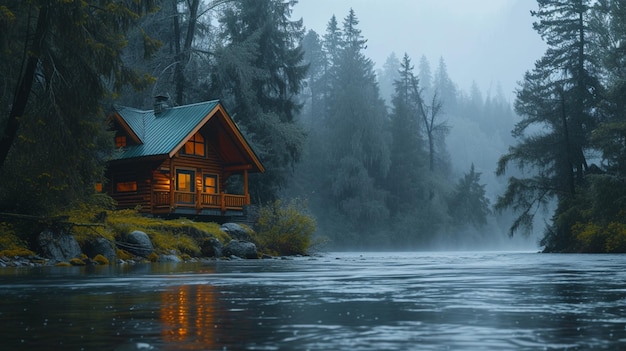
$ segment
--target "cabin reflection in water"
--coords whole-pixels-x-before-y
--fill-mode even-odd
[[[180,349],[191,350],[199,350],[214,349],[216,339],[215,330],[217,326],[215,313],[216,297],[215,287],[207,285],[184,285],[175,287],[162,293],[160,317],[163,325],[163,340],[169,344],[180,346]]]

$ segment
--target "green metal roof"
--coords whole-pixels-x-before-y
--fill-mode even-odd
[[[167,155],[189,135],[193,130],[218,104],[218,99],[184,106],[166,108],[159,114],[155,115],[153,110],[142,110],[121,106],[116,107],[116,111],[129,126],[142,143],[138,145],[130,145],[123,148],[118,152],[114,154],[113,158],[118,160],[139,157]]]

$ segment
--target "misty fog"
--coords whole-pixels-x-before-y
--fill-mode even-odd
[[[441,141],[441,155],[447,168],[442,174],[449,182],[442,191],[450,193],[452,187],[473,165],[484,187],[486,197],[492,206],[506,187],[506,177],[495,176],[496,162],[514,142],[511,131],[517,119],[512,109],[517,83],[545,49],[545,45],[533,29],[530,11],[536,8],[536,3],[521,0],[468,2],[454,1],[397,1],[382,2],[373,1],[301,1],[294,7],[292,19],[302,19],[306,32],[314,31],[321,37],[325,35],[331,17],[335,16],[339,26],[352,9],[355,13],[362,36],[366,42],[362,53],[373,63],[379,89],[388,111],[392,112],[392,95],[403,55],[408,55],[428,99],[432,98],[433,89],[428,93],[429,85],[433,86],[441,67],[451,82],[449,98],[443,99],[440,120],[445,123],[448,131]],[[519,234],[511,238],[507,234],[512,217],[510,213],[491,212],[485,225],[439,229],[426,225],[420,229],[414,223],[400,228],[437,231],[436,238],[430,238],[427,245],[405,242],[399,246],[415,248],[454,249],[537,249],[539,233],[533,233],[528,237]],[[318,202],[314,199],[322,189],[317,189],[308,193],[300,189],[303,177],[295,176],[296,185],[286,188],[285,195],[306,198],[319,223],[321,234],[345,229],[334,222],[342,221],[341,217],[329,218],[329,214],[317,206],[325,207],[324,201]],[[312,112],[309,101],[303,111],[302,122],[309,127],[317,125],[316,117],[307,118],[306,114]],[[305,160],[299,167],[300,172],[306,172],[316,164]],[[538,232],[542,229],[544,215],[540,212],[536,219]],[[393,248],[398,245],[392,241],[380,245]],[[336,234],[330,234],[331,242],[337,242]],[[426,67],[428,77],[424,77],[424,63]],[[317,157],[309,152],[305,157]],[[341,246],[351,246],[345,242]]]

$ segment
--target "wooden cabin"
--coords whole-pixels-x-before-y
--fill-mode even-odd
[[[108,163],[106,176],[107,182],[102,189],[116,200],[119,208],[140,208],[141,212],[162,216],[173,215],[190,216],[229,217],[243,215],[244,209],[250,202],[248,186],[248,173],[265,171],[257,156],[218,100],[168,108],[165,97],[157,97],[154,110],[142,110],[126,107],[117,107],[110,117],[115,134],[116,153]],[[226,182],[233,175],[241,176],[242,189],[236,193],[227,193]]]

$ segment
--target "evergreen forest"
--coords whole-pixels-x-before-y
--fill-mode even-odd
[[[520,72],[514,102],[499,87],[483,93],[475,84],[464,92],[448,74],[445,57],[411,57],[404,53],[390,53],[386,61],[375,63],[367,55],[367,38],[359,26],[358,8],[343,14],[330,14],[324,33],[306,29],[306,19],[291,18],[295,0],[86,0],[80,1],[0,0],[0,212],[49,215],[93,200],[95,183],[102,182],[107,159],[116,150],[106,117],[115,104],[151,110],[155,95],[167,95],[176,106],[219,98],[257,153],[267,171],[250,177],[251,200],[258,205],[298,199],[317,220],[317,236],[334,249],[379,249],[496,248],[527,236],[540,238],[540,247],[547,252],[626,252],[626,3],[619,0],[537,0],[532,26],[548,47],[528,72]]]

